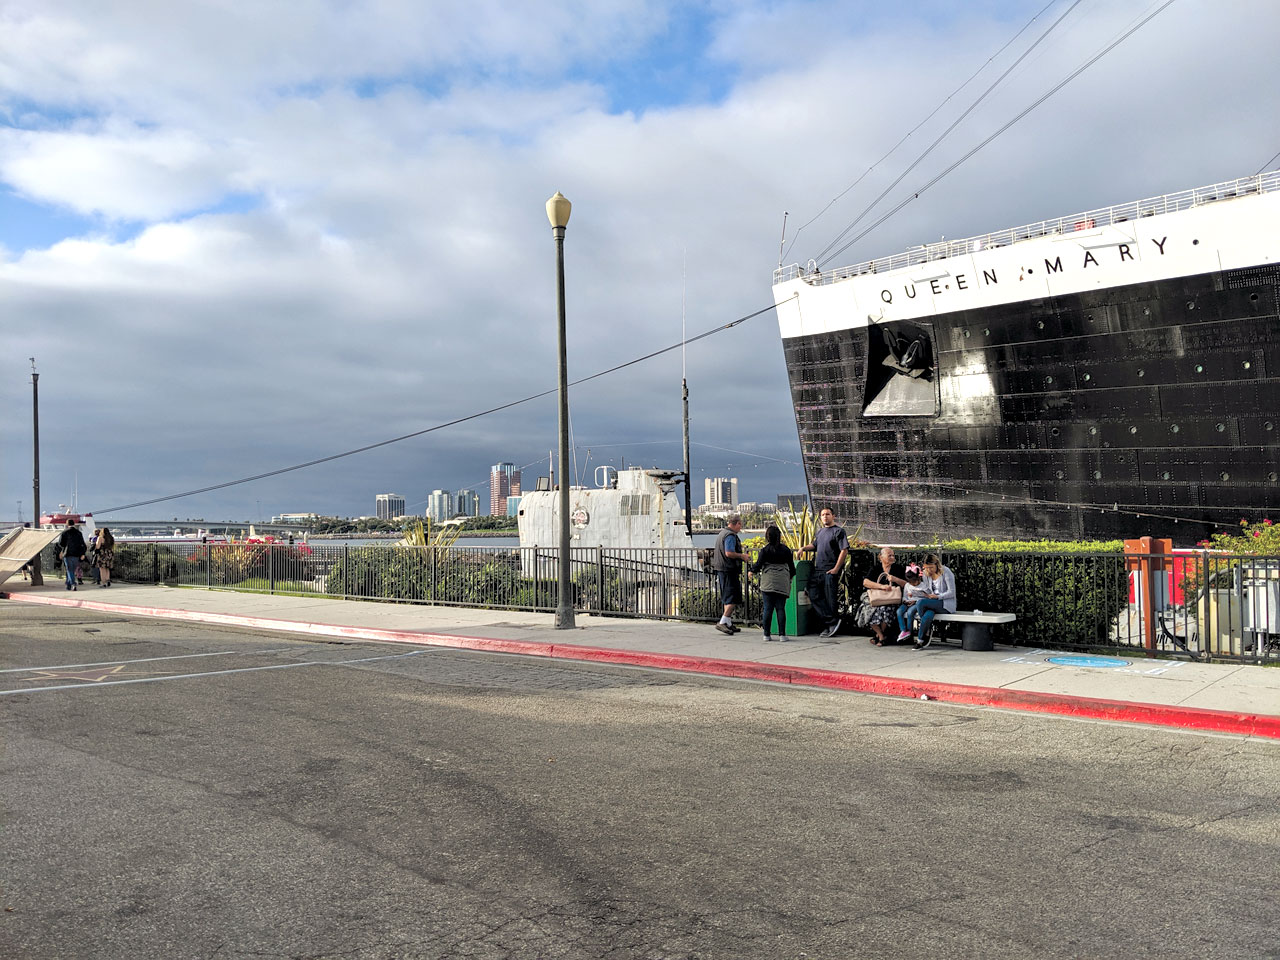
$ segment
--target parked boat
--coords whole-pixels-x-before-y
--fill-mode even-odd
[[[601,467],[603,479],[598,487],[571,487],[570,495],[571,548],[585,547],[626,548],[641,553],[694,546],[675,489],[683,474],[678,471],[633,468],[618,471]],[[544,489],[522,494],[518,517],[520,544],[522,548],[557,548],[559,543],[560,517],[558,490]],[[554,567],[554,559],[542,562],[542,575]],[[687,564],[694,565],[693,555],[690,551]],[[661,562],[670,563],[669,556]]]
[[[682,474],[678,471],[633,468],[619,471],[601,467],[603,479],[598,487],[572,487],[570,491],[571,538],[573,547],[648,548],[689,547],[693,545],[675,489]],[[528,492],[522,495],[517,519],[521,546],[557,546],[559,542],[559,491],[547,489]]]

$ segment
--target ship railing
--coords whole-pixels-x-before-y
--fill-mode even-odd
[[[825,285],[856,276],[883,273],[957,256],[964,256],[1037,238],[1094,230],[1148,217],[1176,212],[1210,203],[1280,190],[1280,170],[1093,210],[956,240],[943,240],[918,246],[898,254],[826,271],[794,264],[779,267],[774,274],[774,284],[799,278],[812,285]]]

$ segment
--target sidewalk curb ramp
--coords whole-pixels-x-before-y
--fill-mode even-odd
[[[928,681],[921,681],[775,664],[532,641],[509,640],[283,620],[210,612],[188,611],[67,598],[27,595],[9,595],[8,600],[21,602],[331,638],[442,647],[575,661],[587,661],[874,694],[1109,721],[1172,727],[1280,739],[1280,716],[1093,698]]]

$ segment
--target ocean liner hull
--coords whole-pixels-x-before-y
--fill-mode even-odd
[[[1161,535],[1186,545],[1247,518],[1280,517],[1280,173],[1268,175],[948,243],[830,273],[781,268],[773,286],[810,496],[879,542],[926,542],[965,536],[1071,539]]]

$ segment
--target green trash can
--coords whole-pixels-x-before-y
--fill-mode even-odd
[[[813,565],[812,560],[798,560],[796,564],[796,574],[793,580],[791,594],[786,604],[786,636],[793,637],[806,635],[810,633],[811,606],[809,598],[805,591]]]

